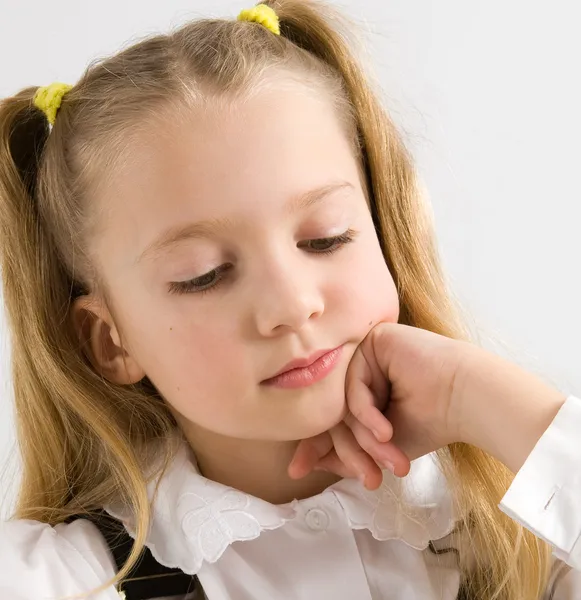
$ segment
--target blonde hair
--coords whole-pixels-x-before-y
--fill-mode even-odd
[[[45,116],[31,103],[37,88],[28,88],[0,103],[0,216],[4,294],[12,339],[12,362],[19,447],[23,463],[23,475],[14,517],[56,524],[70,516],[99,508],[115,497],[130,504],[138,517],[136,542],[127,563],[114,581],[124,578],[144,547],[151,511],[140,457],[151,439],[168,440],[177,425],[148,379],[134,386],[115,386],[98,375],[87,361],[68,317],[71,301],[85,292],[99,290],[106,300],[107,292],[91,264],[85,242],[96,221],[89,199],[104,175],[122,161],[132,142],[131,131],[143,128],[160,111],[183,107],[210,94],[217,97],[248,90],[274,68],[311,76],[324,90],[332,86],[356,132],[358,152],[384,254],[399,291],[402,322],[456,338],[467,337],[441,274],[430,221],[420,196],[411,160],[396,130],[353,55],[337,13],[311,0],[266,0],[280,18],[280,36],[256,24],[231,20],[202,20],[189,23],[168,34],[148,38],[103,61],[94,62],[64,99],[50,136]],[[496,508],[513,477],[506,468],[479,449],[463,444],[453,444],[438,454],[470,536],[476,567],[460,557],[463,587],[467,597],[480,600],[532,600],[540,597],[548,579],[551,549]],[[173,452],[168,444],[165,466]]]

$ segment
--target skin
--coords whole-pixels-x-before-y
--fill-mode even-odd
[[[110,184],[93,201],[99,209],[99,233],[90,242],[90,252],[109,293],[109,306],[94,293],[76,300],[73,317],[95,368],[111,381],[125,386],[147,375],[161,393],[191,446],[203,475],[277,504],[316,494],[338,478],[334,473],[314,472],[300,479],[288,477],[287,468],[300,440],[334,429],[346,415],[345,381],[348,365],[358,345],[377,322],[397,323],[399,308],[397,293],[379,246],[350,142],[330,100],[323,94],[289,82],[266,87],[251,98],[190,110],[185,116],[161,119],[131,149],[131,161],[110,176]],[[344,347],[336,368],[323,380],[305,388],[291,390],[274,388],[263,383],[293,359],[340,346]],[[204,222],[214,225],[195,237],[184,238],[156,253],[147,250],[165,231]],[[340,183],[315,202],[307,203],[297,200],[307,192]],[[174,293],[175,283],[196,279],[198,286],[185,293]],[[352,231],[349,244],[328,239]],[[199,284],[216,285],[201,293]]]
[[[337,444],[333,430],[301,442],[291,465],[293,476],[302,477],[313,468],[323,468],[346,477],[362,475],[367,487],[373,490],[381,484],[381,473],[376,463],[379,446],[392,460],[394,474],[404,476],[409,472],[410,461],[455,442],[462,442],[478,447],[501,462],[514,473],[518,472],[565,402],[567,396],[527,371],[477,346],[416,328],[394,323],[378,323],[358,347],[350,363],[346,380],[347,399],[349,410],[341,442]]]

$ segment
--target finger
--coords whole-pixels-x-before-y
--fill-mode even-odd
[[[377,358],[370,347],[367,345],[361,347],[361,353],[366,363],[369,372],[367,386],[371,391],[375,398],[376,406],[380,411],[384,412],[388,403],[390,390],[390,383],[386,373],[382,369],[377,360]]]
[[[392,441],[384,443],[379,442],[371,432],[356,419],[351,415],[347,415],[345,422],[352,432],[354,437],[361,448],[383,469],[387,469],[397,476],[402,477],[408,474],[410,467],[410,461],[404,452],[396,445]]]
[[[327,431],[316,436],[300,441],[298,445],[292,460],[288,467],[287,472],[290,478],[295,479],[299,479],[305,476],[312,471],[317,462],[326,455],[333,449],[333,440]]]
[[[346,400],[350,413],[364,426],[371,431],[377,440],[381,442],[386,442],[390,440],[393,434],[392,427],[388,420],[380,410],[376,407],[376,398],[364,380],[355,375],[346,383]]]
[[[361,447],[358,443],[351,430],[343,421],[330,431],[334,448],[339,459],[351,472],[357,476],[368,489],[374,489],[380,485],[382,480],[382,472],[375,462]]]
[[[335,450],[332,450],[318,462],[314,469],[316,471],[325,471],[334,473],[344,478],[352,478],[357,477],[357,474],[351,471],[339,458]]]
[[[354,415],[348,414],[345,418],[345,422],[352,432],[355,439],[361,448],[383,469],[388,469],[393,472],[400,472],[405,470],[408,462],[407,458],[403,452],[394,444],[390,442],[379,442],[369,429],[358,420]],[[390,429],[392,424],[388,421]]]

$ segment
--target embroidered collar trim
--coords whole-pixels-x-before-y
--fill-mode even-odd
[[[284,505],[274,505],[250,495],[207,479],[199,473],[188,444],[184,442],[162,478],[154,479],[148,486],[148,494],[151,501],[158,479],[159,487],[152,511],[153,519],[145,544],[158,562],[171,568],[176,567],[189,574],[197,574],[204,562],[215,563],[232,543],[256,539],[264,531],[278,529],[298,516],[300,499]],[[385,471],[383,485],[376,491],[368,491],[356,480],[343,480],[329,487],[321,495],[332,494],[342,507],[347,521],[352,529],[368,529],[376,540],[397,539],[418,550],[426,549],[430,541],[444,537],[452,531],[456,523],[446,482],[438,467],[435,455],[427,455],[413,462],[410,473],[406,478],[400,479]],[[120,504],[110,504],[104,508],[113,516],[123,522],[129,534],[135,538],[134,518],[127,507]]]

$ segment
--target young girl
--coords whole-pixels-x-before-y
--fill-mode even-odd
[[[337,16],[306,0],[273,0],[242,13],[238,20],[193,21],[169,35],[150,38],[90,67],[77,84],[28,88],[0,105],[0,185],[4,294],[11,329],[16,412],[23,476],[14,519],[4,524],[0,536],[0,597],[12,600],[73,597],[99,600],[164,598],[255,599],[520,599],[577,597],[564,562],[553,561],[550,546],[497,508],[519,465],[472,432],[492,432],[497,424],[482,406],[474,426],[462,411],[476,403],[468,385],[465,402],[450,402],[438,391],[436,407],[450,406],[451,419],[433,418],[427,444],[412,446],[395,400],[405,398],[392,383],[391,428],[374,406],[387,396],[389,370],[373,342],[391,349],[384,328],[397,322],[456,338],[465,337],[446,291],[408,154],[347,46]],[[428,372],[443,373],[437,357],[413,370],[412,382],[431,381]],[[551,439],[558,402],[552,397],[541,421]],[[346,410],[346,376],[350,364],[356,373],[347,383],[351,413]],[[544,461],[533,454],[521,471]],[[561,558],[572,546],[564,535]]]

